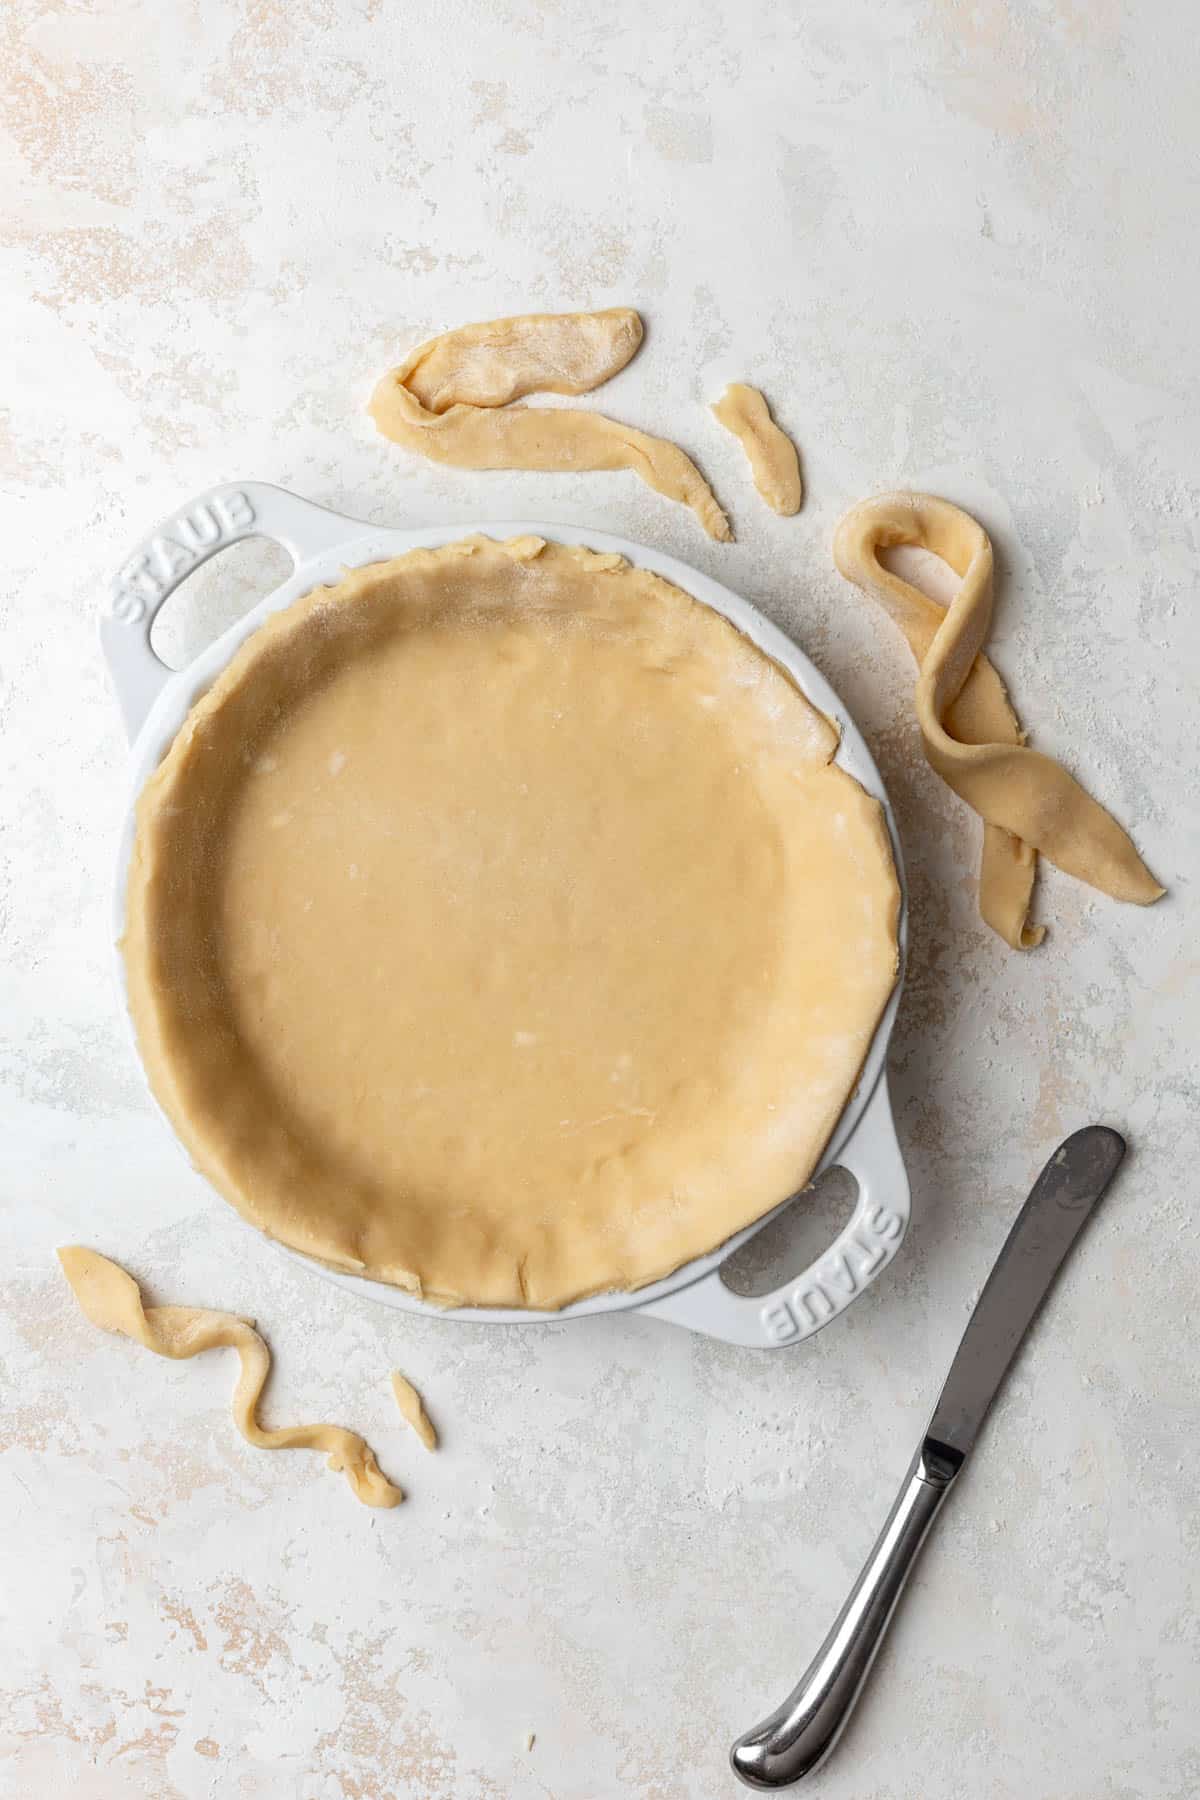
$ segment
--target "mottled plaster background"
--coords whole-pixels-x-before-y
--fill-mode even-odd
[[[976,1291],[1035,1170],[1062,1133],[1094,1117],[1127,1129],[1135,1152],[1037,1329],[911,1591],[864,1708],[815,1793],[846,1800],[1190,1800],[1200,1789],[1196,1142],[1198,821],[1196,44],[1192,11],[1169,0],[810,0],[441,1],[10,2],[0,10],[3,412],[3,1398],[0,1470],[0,1796],[89,1800],[717,1800],[728,1740],[790,1685],[834,1612],[883,1515]],[[903,827],[913,894],[913,957],[891,1068],[917,1216],[903,1259],[843,1320],[795,1352],[739,1352],[636,1317],[514,1331],[464,1328],[352,1303],[247,1231],[189,1170],[144,1096],[111,988],[108,891],[126,754],[94,632],[104,581],[148,524],[212,481],[252,475],[382,524],[530,515],[614,529],[677,553],[735,586],[794,634],[840,690],[880,756]],[[848,501],[895,483],[935,488],[973,509],[994,533],[1003,580],[994,652],[1039,746],[1061,754],[1130,825],[1172,897],[1149,914],[1117,907],[1051,872],[1038,900],[1052,935],[1036,955],[1008,953],[975,914],[976,826],[919,761],[905,647],[829,563],[830,528]],[[624,419],[675,435],[704,463],[740,532],[726,549],[628,477],[471,476],[419,466],[377,438],[363,410],[374,377],[405,348],[448,324],[514,310],[617,304],[643,309],[646,348],[599,402]],[[412,1499],[395,1514],[370,1514],[313,1457],[256,1453],[232,1433],[228,1358],[167,1365],[86,1326],[55,1270],[53,1246],[80,1238],[129,1262],[157,1299],[204,1301],[257,1316],[278,1354],[270,1417],[328,1416],[364,1429]],[[795,522],[768,516],[705,405],[731,376],[760,382],[802,445],[809,500]],[[192,583],[165,635],[181,655],[243,606],[274,565],[254,554]],[[446,1444],[432,1459],[399,1427],[385,1378],[397,1363],[426,1391]]]

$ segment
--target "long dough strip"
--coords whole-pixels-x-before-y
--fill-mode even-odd
[[[509,407],[509,403],[537,391],[576,395],[594,390],[624,367],[640,345],[643,325],[633,309],[616,308],[593,313],[527,315],[464,326],[420,346],[378,382],[369,409],[378,429],[391,440],[434,461],[459,468],[566,471],[631,469],[660,494],[691,508],[710,537],[726,542],[733,536],[727,519],[698,469],[677,445],[598,414],[574,409]]]
[[[936,772],[984,819],[986,828],[980,880],[980,913],[1013,948],[1031,948],[1041,941],[1043,929],[1027,922],[1038,851],[1061,869],[1120,900],[1149,905],[1164,893],[1121,826],[1058,763],[1028,747],[999,676],[982,653],[992,615],[993,556],[988,536],[974,519],[945,500],[917,493],[893,493],[862,502],[847,513],[837,527],[832,554],[840,573],[881,603],[905,635],[920,669],[914,703],[927,759]],[[946,610],[880,564],[879,550],[902,544],[922,547],[940,556],[960,576],[960,587]]]
[[[116,1263],[80,1245],[60,1248],[59,1259],[80,1307],[93,1325],[129,1337],[160,1356],[184,1360],[211,1348],[236,1348],[242,1365],[233,1396],[233,1417],[241,1433],[253,1445],[265,1448],[309,1448],[327,1453],[329,1469],[344,1472],[356,1497],[366,1505],[382,1508],[398,1506],[405,1495],[381,1473],[373,1451],[357,1433],[328,1423],[268,1430],[258,1423],[256,1410],[270,1367],[270,1349],[248,1321],[227,1313],[198,1308],[171,1306],[143,1307],[137,1281]]]

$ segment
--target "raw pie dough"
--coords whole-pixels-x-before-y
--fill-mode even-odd
[[[749,462],[756,488],[771,509],[781,516],[793,516],[799,511],[803,495],[798,455],[793,442],[772,419],[765,398],[759,390],[744,384],[732,383],[727,386],[721,398],[711,409],[714,415],[740,442]]]
[[[943,499],[917,493],[891,493],[860,503],[843,516],[834,538],[834,559],[841,573],[880,602],[904,633],[920,668],[914,704],[929,765],[986,821],[980,879],[980,909],[983,917],[1014,949],[1036,947],[1045,931],[1027,922],[1038,851],[1064,871],[1118,899],[1147,905],[1164,894],[1121,826],[1058,763],[1028,747],[999,676],[982,653],[991,623],[993,557],[988,535],[972,517]],[[961,578],[961,586],[946,610],[881,564],[878,551],[897,545],[915,545],[939,555]]]
[[[525,538],[505,545],[478,538],[363,568],[269,619],[195,707],[139,801],[124,947],[131,1006],[150,1083],[201,1170],[254,1224],[303,1252],[443,1302],[552,1308],[601,1289],[637,1288],[712,1248],[805,1184],[853,1086],[896,975],[897,882],[881,808],[833,760],[838,733],[780,670],[712,610],[622,558]]]
[[[397,1405],[403,1417],[416,1433],[425,1447],[431,1451],[437,1448],[438,1440],[436,1430],[425,1409],[421,1397],[415,1387],[398,1370],[391,1373],[391,1384]]]
[[[663,496],[690,506],[709,536],[726,542],[733,536],[726,517],[696,466],[676,445],[595,413],[578,410],[510,406],[530,393],[583,394],[605,383],[628,363],[643,339],[642,322],[635,310],[616,308],[592,313],[525,315],[465,326],[423,344],[379,381],[370,404],[371,416],[384,436],[427,458],[462,469],[563,471],[631,469]]]
[[[233,1399],[234,1420],[243,1436],[254,1446],[269,1448],[307,1448],[325,1452],[329,1469],[344,1473],[356,1497],[366,1505],[382,1508],[398,1506],[405,1495],[381,1473],[372,1450],[357,1433],[329,1424],[275,1429],[261,1427],[256,1409],[271,1365],[270,1351],[250,1322],[231,1314],[192,1307],[169,1306],[143,1307],[137,1282],[118,1264],[80,1245],[59,1249],[59,1259],[81,1309],[96,1327],[129,1337],[160,1356],[184,1360],[211,1348],[235,1348],[242,1364]]]

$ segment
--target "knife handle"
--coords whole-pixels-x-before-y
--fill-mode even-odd
[[[928,1438],[918,1451],[873,1550],[826,1639],[796,1688],[772,1715],[733,1744],[730,1760],[733,1770],[747,1786],[764,1792],[787,1786],[817,1769],[833,1748],[856,1703],[898,1601],[926,1537],[963,1463],[961,1455]]]

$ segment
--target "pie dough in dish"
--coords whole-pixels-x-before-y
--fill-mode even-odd
[[[201,1171],[255,1225],[300,1252],[441,1303],[552,1309],[603,1290],[640,1288],[714,1248],[806,1183],[850,1094],[896,977],[899,889],[882,809],[834,760],[838,732],[775,664],[710,608],[624,558],[524,537],[504,544],[480,537],[364,567],[276,613],[245,644],[191,713],[139,799],[123,946],[131,1011],[152,1088]]]

